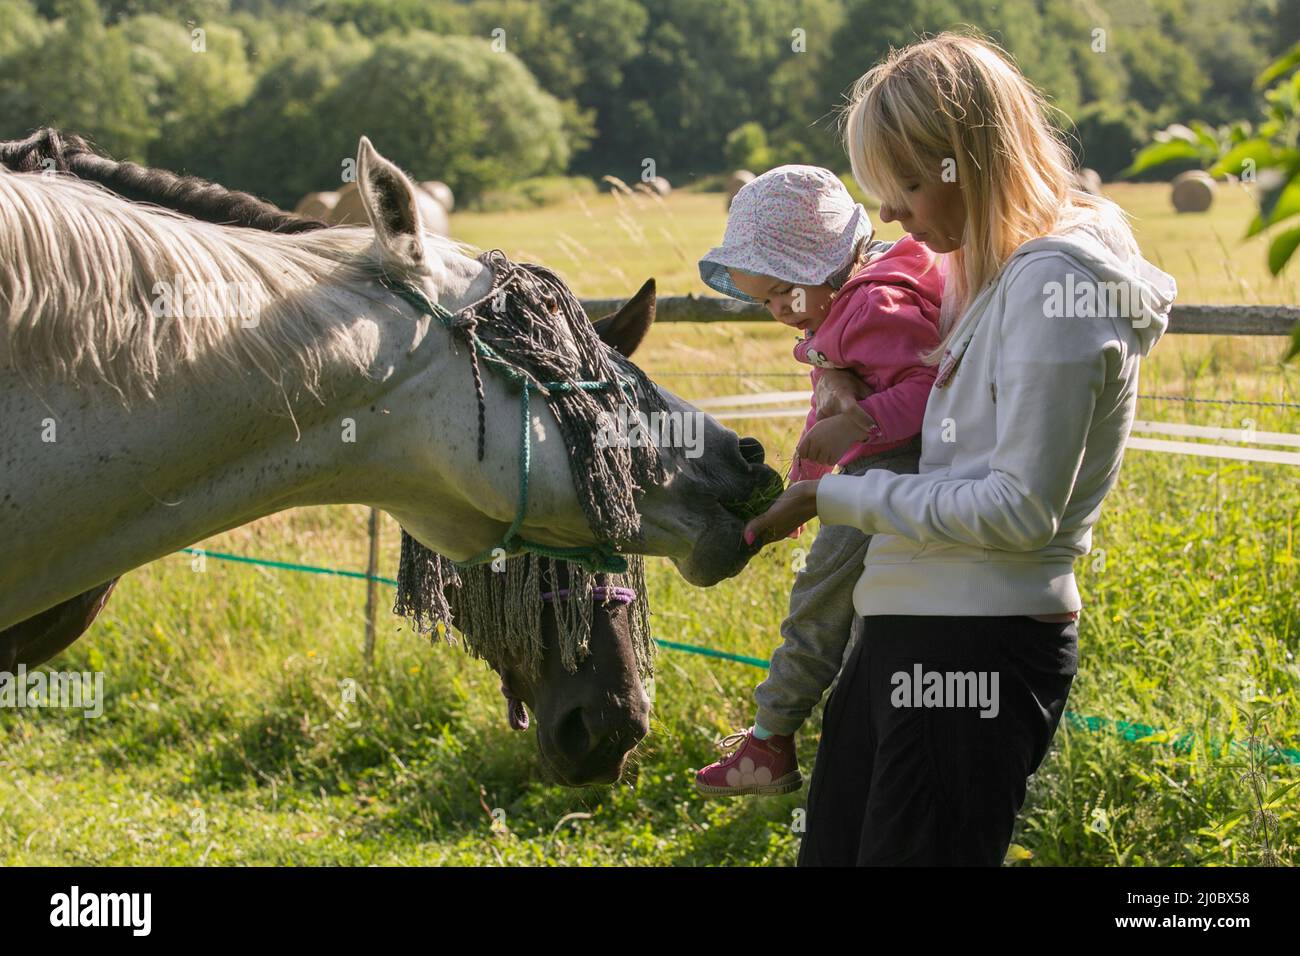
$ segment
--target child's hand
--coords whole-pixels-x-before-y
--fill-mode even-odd
[[[851,446],[868,438],[874,423],[864,410],[855,404],[852,409],[820,420],[803,436],[796,450],[797,456],[831,466],[835,466]]]
[[[872,394],[871,388],[857,376],[845,370],[825,370],[818,378],[815,390],[818,420],[847,412],[861,400]]]

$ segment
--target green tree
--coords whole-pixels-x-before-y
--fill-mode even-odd
[[[384,154],[420,179],[442,179],[465,200],[512,180],[564,171],[569,158],[560,102],[539,87],[525,66],[510,52],[495,53],[484,40],[414,31],[408,35],[386,34],[373,41],[340,33],[333,48],[292,54],[262,76],[245,109],[233,118],[225,181],[291,207],[307,191],[338,188],[361,135],[369,135]]]
[[[781,0],[718,0],[705,6],[691,0],[665,0],[655,6],[640,55],[626,67],[620,106],[599,116],[601,152],[614,173],[625,176],[640,169],[644,158],[654,158],[659,172],[670,177],[715,170],[723,156],[725,136],[738,122],[774,116],[767,81],[790,47],[790,10]]]
[[[725,144],[725,156],[727,167],[731,169],[748,169],[756,173],[762,173],[772,165],[766,134],[761,124],[753,120],[738,127],[728,134]]]
[[[578,52],[573,33],[553,8],[527,0],[480,0],[467,8],[470,35],[493,41],[493,47],[513,54],[522,61],[542,88],[560,101],[564,132],[572,151],[580,152],[593,138],[595,109],[580,106],[577,95],[587,79],[586,65]]]
[[[638,0],[555,0],[547,8],[557,27],[563,31],[572,51],[571,55],[582,71],[581,83],[567,92],[589,123],[581,142],[574,142],[574,166],[591,173],[603,173],[613,168],[608,157],[610,138],[602,135],[610,117],[627,109],[624,85],[627,69],[643,51],[642,40],[650,17]],[[516,52],[537,72],[526,51],[516,48]],[[547,86],[548,91],[558,95],[563,91]]]
[[[49,22],[39,16],[34,6],[27,0],[0,0],[0,23],[4,24],[4,29],[0,33],[0,64],[7,58],[24,50],[39,46],[49,31]]]
[[[55,125],[75,130],[122,158],[144,161],[150,144],[158,137],[157,127],[149,115],[132,73],[130,46],[121,35],[104,27],[94,0],[69,0],[58,7],[62,17],[37,45],[16,52],[0,62],[0,113],[7,137],[21,136],[38,126]]]
[[[1136,153],[1147,140],[1152,123],[1149,113],[1139,105],[1131,102],[1094,101],[1087,104],[1075,116],[1075,130],[1079,142],[1078,161],[1080,165],[1095,169],[1103,179],[1110,179],[1130,166]]]
[[[430,2],[426,0],[322,0],[312,6],[311,17],[330,23],[336,27],[353,26],[364,36],[375,37],[387,32],[396,31],[405,33],[415,30],[426,30],[442,34],[466,33],[470,30],[466,7],[460,4]]]
[[[564,135],[564,117],[559,101],[539,87],[527,69],[511,52],[494,52],[484,40],[417,33],[407,37],[382,39],[369,59],[356,67],[332,92],[323,104],[353,148],[360,133],[367,132],[387,155],[422,179],[439,178],[468,199],[516,179],[563,172],[571,152]]]
[[[346,148],[335,117],[326,112],[326,101],[351,70],[369,58],[374,45],[351,28],[338,29],[323,23],[314,31],[315,44],[310,48],[276,52],[273,65],[262,74],[244,106],[230,110],[219,124],[227,130],[202,174],[233,187],[253,192],[290,209],[307,192],[337,188],[341,185],[342,159],[355,156],[356,138]]]
[[[242,106],[254,87],[254,79],[245,51],[243,34],[220,24],[190,29],[155,15],[141,15],[123,21],[110,32],[119,33],[130,46],[133,77],[149,111],[160,132],[149,151],[150,164],[181,171],[193,168],[205,169],[213,166],[213,153],[224,139],[222,126],[225,113]]]
[[[1128,79],[1127,96],[1153,114],[1157,122],[1166,122],[1192,108],[1199,102],[1207,87],[1207,80],[1188,50],[1171,37],[1151,30],[1118,30],[1113,32],[1112,39],[1122,56]]]
[[[1061,126],[1070,126],[1067,117],[1077,111],[1085,100],[1085,80],[1101,84],[1106,69],[1092,62],[1090,21],[1082,12],[1059,0],[1046,3],[1021,0],[903,0],[882,6],[871,0],[848,0],[842,25],[833,42],[834,50],[822,78],[822,100],[828,104],[841,103],[857,78],[892,50],[946,30],[968,30],[972,26],[1008,52],[1028,79],[1045,92],[1056,111],[1053,116]]]
[[[1286,222],[1300,216],[1300,41],[1256,78],[1256,88],[1263,92],[1264,119],[1255,130],[1245,120],[1217,129],[1200,122],[1171,125],[1137,156],[1127,173],[1134,174],[1171,163],[1193,161],[1208,168],[1212,175],[1232,174],[1259,184],[1256,193],[1259,210],[1247,228],[1247,238],[1279,225],[1283,227],[1271,237],[1267,251],[1269,271],[1276,276],[1288,265],[1300,244],[1300,225]],[[1300,322],[1294,328],[1286,361],[1300,354]]]
[[[230,0],[99,0],[98,4],[105,22],[109,24],[139,16],[152,15],[164,18],[174,23],[194,22],[214,20],[229,13],[231,5]]]
[[[790,5],[786,32],[781,42],[779,59],[768,80],[769,104],[767,115],[758,117],[770,134],[768,138],[772,165],[798,163],[840,168],[846,164],[836,121],[835,102],[823,99],[821,81],[833,53],[832,43],[843,21],[843,8],[839,0],[797,0]]]

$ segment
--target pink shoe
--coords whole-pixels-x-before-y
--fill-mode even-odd
[[[751,727],[745,731],[730,734],[718,743],[723,750],[741,744],[733,754],[698,771],[696,778],[697,791],[706,796],[771,795],[783,794],[800,788],[803,781],[798,768],[793,735],[774,735],[765,739],[754,738]]]

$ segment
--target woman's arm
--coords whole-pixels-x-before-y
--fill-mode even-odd
[[[1108,354],[1117,355],[1124,339],[1111,318],[1056,318],[1045,315],[1043,305],[1048,283],[1061,282],[1067,270],[1079,275],[1082,267],[1064,256],[1055,255],[1032,259],[1009,280],[1003,316],[989,315],[983,321],[1001,322],[996,403],[970,413],[994,415],[996,439],[988,475],[978,478],[955,478],[944,475],[901,475],[874,469],[860,476],[834,475],[792,486],[770,512],[774,528],[765,530],[762,517],[748,527],[760,535],[807,512],[810,498],[824,523],[850,525],[869,533],[894,533],[919,541],[934,541],[1012,551],[1029,551],[1043,547],[1055,536],[1080,467],[1096,401],[1107,379]],[[960,441],[960,409],[954,424]]]
[[[829,524],[849,524],[867,531],[901,534],[911,539],[1026,552],[1044,547],[1055,536],[1081,464],[1096,402],[1107,379],[1107,351],[1117,352],[1123,339],[1111,318],[1049,317],[1044,307],[1047,290],[1072,270],[1078,278],[1083,268],[1063,255],[1047,255],[1030,260],[1009,278],[1003,314],[984,317],[999,324],[1000,345],[996,376],[998,395],[978,412],[994,416],[996,440],[987,476],[974,478],[898,475],[878,470],[859,477],[830,476],[818,486],[818,514]],[[954,425],[960,442],[960,409]],[[1097,280],[1084,272],[1083,282]]]

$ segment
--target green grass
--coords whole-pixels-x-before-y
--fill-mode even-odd
[[[634,779],[610,788],[569,791],[542,783],[531,734],[509,731],[494,674],[455,648],[431,645],[382,612],[376,666],[362,664],[364,582],[207,561],[201,572],[178,554],[126,576],[100,622],[54,666],[106,671],[107,709],[96,721],[54,711],[0,711],[0,864],[792,864],[798,848],[794,822],[807,794],[708,802],[694,794],[691,771],[714,758],[711,741],[750,722],[757,668],[661,650],[651,734],[638,752]],[[1266,730],[1281,745],[1300,749],[1300,620],[1296,599],[1300,477],[1294,468],[1132,452],[1096,528],[1093,555],[1077,564],[1085,605],[1071,710],[1209,738],[1244,740],[1250,731],[1241,706],[1259,696],[1275,702]],[[1263,838],[1249,827],[1253,797],[1239,753],[1220,755],[1202,745],[1183,753],[1165,741],[1133,742],[1064,726],[1034,780],[1014,838],[1038,864],[1107,865],[1256,864]],[[678,193],[665,202],[592,197],[531,213],[457,215],[458,235],[554,265],[586,296],[623,294],[654,274],[664,294],[700,291],[694,258],[721,238],[722,197]],[[813,538],[810,527],[802,539],[771,545],[740,576],[706,591],[687,586],[663,560],[647,561],[655,631],[662,638],[767,658],[775,646],[797,555]],[[1207,217],[1174,217],[1163,187],[1134,185],[1114,192],[1138,218],[1145,250],[1178,277],[1184,301],[1296,301],[1295,280],[1269,285],[1259,243],[1236,244],[1249,206],[1225,200]],[[771,323],[654,328],[638,357],[647,370],[686,397],[800,386],[752,373],[794,371],[789,332]],[[1170,336],[1143,369],[1143,392],[1297,402],[1297,371],[1276,366],[1281,340]],[[212,550],[354,569],[365,567],[365,509],[333,506],[283,513],[204,542]],[[1139,417],[1236,427],[1248,416],[1259,430],[1300,432],[1295,409],[1142,402]],[[796,420],[745,421],[782,468],[797,434]],[[1285,857],[1294,861],[1300,821],[1295,790],[1272,805]],[[398,530],[384,519],[381,574],[395,573]],[[820,727],[819,715],[800,733],[799,748],[807,776]],[[1264,792],[1300,778],[1300,767],[1274,765]],[[708,380],[679,373],[722,370],[748,374]]]

